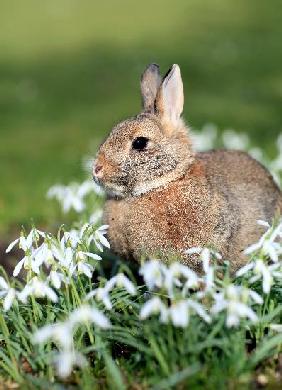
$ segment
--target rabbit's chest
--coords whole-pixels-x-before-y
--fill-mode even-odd
[[[156,253],[160,250],[181,250],[187,246],[187,237],[197,239],[200,229],[206,218],[206,210],[210,203],[209,194],[199,188],[183,189],[176,185],[162,191],[153,191],[148,193],[143,196],[120,201],[108,201],[105,214],[106,218],[105,222],[109,225],[109,238],[111,242],[113,250],[123,255],[132,256],[137,258],[143,253]]]

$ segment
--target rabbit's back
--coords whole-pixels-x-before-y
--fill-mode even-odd
[[[197,270],[198,266],[193,258],[183,254],[184,250],[194,246],[212,245],[232,262],[233,269],[239,268],[245,261],[243,250],[258,239],[262,232],[256,221],[262,219],[270,222],[282,204],[281,192],[274,182],[271,175],[259,163],[243,152],[219,150],[197,154],[194,163],[183,177],[159,188],[137,197],[131,197],[121,200],[112,199],[107,201],[105,211],[105,222],[109,224],[109,236],[114,250],[121,255],[138,259],[144,253],[151,256],[160,254],[164,259],[181,256],[183,261]]]
[[[225,205],[221,210],[221,214],[217,229],[219,234],[217,242],[221,241],[221,237],[225,238],[222,248],[222,252],[228,259],[232,260],[233,267],[237,268],[245,262],[245,258],[243,252],[245,248],[259,239],[264,230],[258,226],[257,221],[260,219],[271,223],[275,215],[281,213],[282,207],[282,199],[281,192],[270,173],[258,162],[249,156],[247,153],[238,151],[217,150],[198,154],[198,159],[204,165],[211,192],[218,193],[224,200]]]

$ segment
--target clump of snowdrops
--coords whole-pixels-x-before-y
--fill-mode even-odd
[[[258,221],[258,228],[264,227],[265,231],[260,240],[244,250],[249,262],[234,275],[230,274],[228,262],[212,248],[187,248],[187,252],[201,258],[202,272],[198,274],[188,267],[177,262],[165,264],[160,259],[143,259],[139,268],[116,258],[109,253],[110,245],[107,239],[107,225],[101,225],[101,208],[94,206],[103,195],[102,190],[89,180],[82,183],[73,183],[69,186],[57,185],[48,190],[48,197],[56,197],[64,213],[74,210],[77,214],[76,220],[69,229],[62,225],[56,235],[33,228],[28,232],[22,230],[21,235],[8,246],[7,251],[21,250],[22,254],[10,279],[3,269],[0,278],[0,302],[2,306],[0,314],[0,374],[21,384],[30,383],[38,387],[58,381],[84,386],[122,388],[135,384],[159,388],[168,388],[182,382],[191,385],[206,385],[213,377],[214,387],[225,385],[230,381],[245,383],[251,380],[252,371],[270,356],[276,356],[281,351],[282,335],[281,330],[282,244],[282,220],[278,217],[271,226],[265,221]],[[224,145],[248,149],[251,143],[244,134],[226,131],[221,138]],[[216,131],[214,127],[208,126],[200,133],[193,133],[196,139],[209,139],[209,148],[214,146]],[[278,178],[282,165],[282,143],[280,138],[277,142],[279,154],[275,160],[267,162]],[[261,150],[252,147],[251,152],[262,160],[267,161]]]

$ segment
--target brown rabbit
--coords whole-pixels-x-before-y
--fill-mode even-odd
[[[100,147],[93,169],[94,179],[104,187],[108,196],[105,206],[104,219],[109,226],[108,235],[113,250],[122,256],[138,259],[144,254],[148,256],[160,256],[165,261],[178,257],[184,263],[195,269],[199,268],[196,258],[183,253],[188,248],[201,246],[212,246],[230,261],[233,271],[246,262],[243,250],[258,239],[263,232],[255,222],[259,219],[271,222],[275,214],[280,212],[282,201],[281,193],[269,172],[246,153],[228,150],[219,150],[195,154],[192,147],[188,129],[181,118],[184,103],[183,86],[179,66],[174,64],[162,81],[157,64],[150,64],[141,77],[141,90],[143,101],[143,111],[135,117],[125,120],[114,127],[109,137]]]

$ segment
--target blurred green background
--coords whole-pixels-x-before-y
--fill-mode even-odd
[[[115,122],[137,112],[140,106],[139,85],[140,74],[147,63],[158,62],[163,73],[173,63],[180,64],[184,80],[185,94],[185,117],[194,128],[199,128],[207,122],[213,122],[222,129],[228,127],[249,133],[255,144],[271,149],[277,134],[281,131],[282,115],[282,35],[281,0],[243,0],[119,1],[50,0],[46,1],[31,0],[19,1],[0,1],[0,230],[2,237],[10,232],[20,224],[30,222],[31,218],[38,224],[48,224],[52,215],[50,202],[45,199],[45,194],[49,186],[57,182],[67,183],[72,180],[82,178],[81,160],[84,155],[94,154],[95,149]]]

